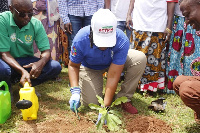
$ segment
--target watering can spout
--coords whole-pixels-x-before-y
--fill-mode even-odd
[[[24,88],[29,87],[30,87],[30,85],[27,81],[26,83],[25,81]]]

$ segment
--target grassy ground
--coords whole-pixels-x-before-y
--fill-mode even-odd
[[[150,105],[151,101],[152,101],[160,97],[161,97],[161,95],[149,96],[146,94],[135,93],[133,99],[132,97],[132,102],[134,106],[138,109],[140,115],[153,116],[164,121],[172,127],[173,131],[173,133],[199,133],[200,131],[200,125],[197,125],[194,120],[193,112],[190,108],[186,107],[177,95],[169,94],[162,95],[166,100],[167,104],[165,112],[161,113],[156,113],[153,111],[147,109],[148,105]],[[71,96],[68,85],[69,81],[68,78],[67,69],[63,69],[61,75],[60,73],[61,80],[59,81],[49,81],[34,88],[40,93],[41,93],[42,97],[39,97],[39,102],[43,103],[47,103],[45,104],[40,104],[40,108],[38,112],[38,113],[39,118],[36,120],[36,124],[47,119],[51,119],[44,110],[45,108],[59,110],[68,111],[69,113],[72,111],[70,111],[68,102]],[[21,111],[16,108],[14,104],[12,106],[12,113],[11,117],[7,120],[5,124],[1,125],[0,126],[0,132],[18,132],[17,128],[21,123],[22,120]],[[96,120],[97,118],[97,114],[95,113],[91,113],[89,112],[93,111],[86,107],[81,106],[79,111],[83,113],[88,112],[89,116],[92,120]],[[20,88],[19,85],[16,85],[13,88],[15,91],[17,94]],[[15,103],[20,98],[16,96],[15,99]]]

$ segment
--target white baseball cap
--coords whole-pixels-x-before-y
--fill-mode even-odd
[[[117,20],[114,14],[108,9],[99,9],[98,11],[94,13],[92,18],[91,21],[91,27],[93,31],[93,38],[94,44],[98,47],[112,47],[116,45],[116,34]]]

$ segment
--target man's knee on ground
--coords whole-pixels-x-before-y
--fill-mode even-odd
[[[142,52],[137,50],[131,49],[129,49],[128,55],[130,59],[130,60],[127,61],[132,61],[130,62],[135,64],[132,64],[133,66],[138,65],[144,66],[145,68],[147,60],[146,55]],[[129,62],[128,64],[130,64]],[[141,68],[143,68],[142,66]]]
[[[180,86],[179,90],[179,94],[181,98],[184,103],[189,102],[187,101],[194,99],[192,97],[194,96],[192,88],[189,87],[193,84],[192,83],[191,81],[187,81],[183,82]]]
[[[178,87],[176,86],[180,86],[180,85],[183,81],[182,80],[184,76],[182,75],[181,75],[177,77],[176,78],[173,83],[173,88]]]
[[[145,65],[146,67],[147,60],[146,55],[142,52],[140,50],[140,54],[142,65]]]
[[[52,60],[51,67],[52,67],[52,71],[57,74],[59,74],[61,72],[62,68],[59,62]]]
[[[9,79],[11,76],[11,68],[9,66],[8,68],[0,67],[0,80],[3,79]]]

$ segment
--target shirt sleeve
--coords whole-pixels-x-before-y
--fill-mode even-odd
[[[8,33],[7,26],[5,20],[1,15],[0,18],[0,28],[1,26],[0,30],[1,28],[0,33],[0,52],[6,52],[10,51],[10,38],[8,37]]]
[[[73,45],[71,47],[70,59],[73,63],[77,63],[78,64],[82,62],[84,57],[82,53],[82,52],[78,46],[78,43],[73,43]]]
[[[58,0],[59,13],[61,17],[64,24],[69,23],[70,23],[70,21],[68,15],[68,1],[66,0]]]
[[[173,2],[178,3],[178,0],[165,0],[168,2]]]
[[[128,38],[124,33],[124,32],[118,29],[117,30],[117,41],[116,45],[113,49],[114,52],[113,55],[114,53],[113,58],[113,62],[111,62],[117,65],[121,65],[125,64],[129,48],[130,43]]]
[[[129,43],[130,42],[126,42],[124,43],[128,44],[127,46],[126,44],[123,49],[119,50],[116,52],[114,54],[112,63],[116,64],[117,65],[121,65],[125,64],[128,52],[129,47],[128,48],[129,45]]]

